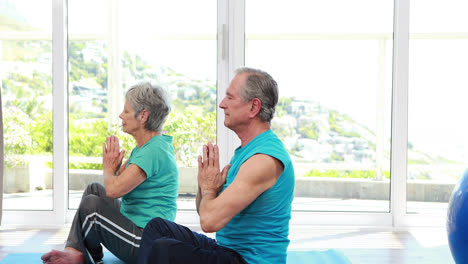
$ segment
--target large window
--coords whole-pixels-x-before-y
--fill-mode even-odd
[[[293,159],[296,176],[294,210],[333,211],[366,211],[389,212],[390,193],[390,127],[391,107],[393,28],[393,2],[388,0],[374,1],[367,0],[353,1],[310,1],[306,0],[284,1],[246,1],[245,50],[246,65],[263,69],[271,73],[279,82],[280,96],[279,104],[273,123],[273,129],[284,142]],[[263,12],[266,5],[269,12]]]
[[[52,145],[53,141],[52,128],[52,38],[51,1],[28,1],[24,0],[16,1],[0,0],[0,83],[3,103],[4,141],[5,151],[3,188],[4,196],[4,210],[51,210],[53,206],[52,199]]]
[[[466,99],[468,95],[468,42],[468,19],[464,11],[468,9],[468,2],[461,0],[451,0],[442,2],[413,0],[411,4],[410,25],[410,55],[408,119],[408,146],[407,207],[408,213],[445,213],[450,195],[454,185],[468,167],[468,139],[466,132],[468,127],[464,121],[468,113],[466,106]]]
[[[166,1],[70,1],[68,6],[69,22],[69,154],[70,158],[69,183],[70,208],[77,208],[83,190],[89,183],[102,180],[102,144],[108,134],[117,134],[128,156],[136,144],[132,137],[121,132],[119,116],[123,108],[125,91],[132,85],[141,80],[150,80],[168,90],[172,100],[172,111],[164,128],[167,134],[173,136],[180,177],[179,209],[194,208],[193,198],[197,191],[196,168],[197,156],[203,143],[209,141],[216,143],[216,1],[193,2],[188,0]]]
[[[180,174],[179,210],[178,220],[198,223],[193,199],[197,189],[196,162],[202,144],[208,141],[219,143],[223,163],[227,163],[237,145],[237,137],[223,126],[223,113],[216,108],[220,97],[224,95],[235,68],[245,65],[266,70],[279,82],[280,99],[272,127],[288,148],[294,163],[296,176],[293,222],[299,214],[305,223],[395,225],[399,226],[444,218],[450,193],[467,164],[468,143],[463,122],[467,113],[463,105],[468,83],[468,21],[463,11],[468,8],[465,0],[434,1],[376,0],[292,0],[288,1],[244,0],[172,1],[0,0],[0,74],[5,134],[4,218],[5,223],[64,223],[71,220],[86,184],[102,180],[102,144],[108,134],[117,134],[128,156],[135,145],[132,138],[122,133],[118,116],[122,110],[126,89],[140,80],[150,80],[168,90],[172,100],[172,112],[163,130],[173,137]]]

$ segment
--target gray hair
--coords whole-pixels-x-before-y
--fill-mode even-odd
[[[169,114],[171,109],[169,101],[165,90],[159,86],[151,84],[149,81],[145,81],[136,84],[131,87],[127,92],[125,97],[131,105],[135,111],[135,118],[142,111],[146,109],[149,113],[148,119],[145,128],[151,131],[162,131],[163,125],[167,118]]]
[[[245,102],[251,101],[252,99],[257,98],[261,101],[261,108],[259,114],[259,118],[264,122],[270,122],[274,115],[275,111],[275,107],[278,101],[278,86],[275,80],[268,73],[258,69],[244,67],[238,69],[235,71],[236,75],[243,73],[247,73],[248,75],[245,83],[239,93],[242,100]]]

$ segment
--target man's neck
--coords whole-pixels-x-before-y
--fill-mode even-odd
[[[246,128],[239,131],[234,131],[238,136],[241,141],[241,147],[243,147],[246,145],[257,136],[265,132],[271,128],[270,123],[266,122],[254,122],[249,124]]]

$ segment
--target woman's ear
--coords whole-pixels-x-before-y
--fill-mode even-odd
[[[140,115],[140,121],[143,121],[141,122],[146,123],[148,119],[149,115],[149,114],[148,110],[144,109],[140,112],[139,117]]]

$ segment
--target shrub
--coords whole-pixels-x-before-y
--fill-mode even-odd
[[[326,171],[317,170],[313,169],[304,174],[305,177],[320,177],[343,178],[352,178],[371,179],[375,179],[376,177],[376,171],[372,171],[368,170],[369,171],[359,170],[324,170]],[[390,179],[390,172],[388,171],[383,171],[383,175],[386,179]]]
[[[19,108],[15,106],[4,107],[4,112],[3,114],[5,126],[4,131],[5,131],[4,136],[5,165],[9,167],[19,166],[27,164],[27,160],[24,159],[23,155],[30,153],[33,143],[31,134],[29,132],[29,128],[33,122],[31,118]]]

